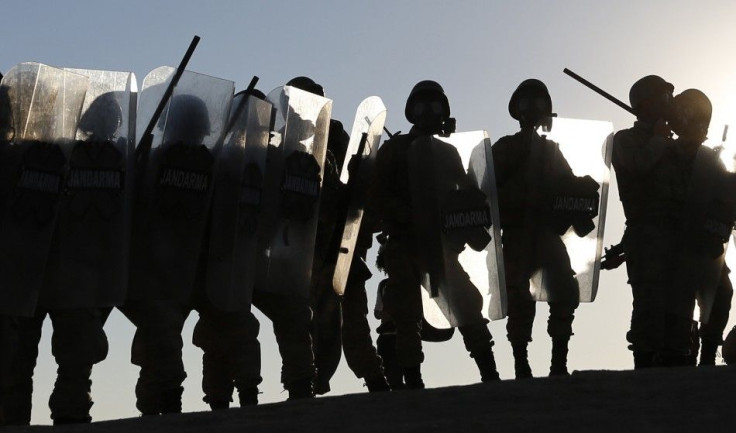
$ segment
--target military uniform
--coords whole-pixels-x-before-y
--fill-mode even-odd
[[[499,197],[499,206],[503,236],[503,248],[508,308],[507,336],[515,350],[515,358],[526,358],[526,344],[532,340],[531,336],[536,304],[530,293],[530,278],[540,269],[545,269],[549,294],[550,315],[548,321],[547,331],[554,341],[566,342],[573,335],[572,326],[575,311],[579,303],[579,290],[561,234],[546,220],[549,214],[546,208],[549,198],[543,191],[546,185],[556,185],[575,177],[556,143],[539,136],[534,130],[523,130],[517,134],[499,139],[492,147]]]
[[[419,245],[412,232],[411,188],[409,178],[408,155],[409,145],[418,137],[424,135],[416,125],[407,134],[397,135],[386,141],[377,153],[371,202],[376,215],[387,238],[381,253],[384,270],[388,276],[383,293],[383,312],[392,319],[396,329],[396,362],[405,369],[419,366],[424,360],[421,336],[423,313],[421,291],[422,278],[428,264],[420,260]],[[476,320],[459,327],[466,349],[479,366],[482,380],[487,381],[498,379],[492,352],[493,340],[487,325],[487,320],[483,318],[478,307]],[[411,386],[410,381],[407,377],[407,385]]]

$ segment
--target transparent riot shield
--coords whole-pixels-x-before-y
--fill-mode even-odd
[[[132,187],[132,169],[135,134],[135,122],[137,87],[134,74],[126,72],[74,69],[65,70],[88,77],[89,85],[83,105],[75,139],[66,149],[69,169],[64,186],[65,192],[61,197],[59,214],[41,298],[43,305],[50,308],[83,308],[121,305],[127,288],[130,206]]]
[[[213,182],[233,95],[234,86],[233,82],[192,72],[185,71],[159,119],[155,119],[149,151],[145,154],[137,150],[139,161],[145,161],[144,165],[137,168],[136,199],[133,219],[129,295],[129,299],[173,299],[185,302],[190,301],[196,278],[203,283],[207,252],[203,244],[208,217]],[[175,71],[172,67],[160,67],[149,73],[143,82],[137,116],[137,125],[147,125]]]
[[[69,148],[75,136],[80,113],[88,84],[87,77],[37,63],[22,63],[11,69],[2,81],[3,105],[12,126],[11,131],[4,131],[8,140],[1,143],[0,170],[0,185],[3,204],[0,225],[0,243],[4,246],[0,258],[0,313],[19,316],[33,315],[38,301],[55,226],[67,163],[63,149]]]
[[[726,249],[733,232],[733,223],[736,218],[736,185],[733,174],[728,172],[722,161],[720,153],[701,145],[696,155],[691,173],[689,189],[685,209],[685,223],[676,274],[673,280],[677,293],[690,294],[694,290],[699,308],[699,320],[704,323],[708,323],[721,281],[721,275],[726,263]],[[685,298],[682,302],[691,302],[692,298]]]
[[[275,136],[268,151],[268,163],[262,198],[262,216],[259,231],[258,263],[255,289],[264,291],[308,298],[318,216],[318,209],[332,104],[331,100],[288,86],[271,91],[267,98],[276,108],[274,132]]]
[[[412,218],[413,234],[417,244],[417,253],[424,272],[425,319],[436,328],[454,327],[478,323],[485,319],[500,319],[505,317],[506,305],[499,218],[491,143],[485,130],[441,136],[427,136],[416,139],[410,146],[408,152],[409,170],[412,198]]]
[[[382,135],[387,109],[379,97],[373,96],[362,101],[358,108],[351,133],[344,165],[340,178],[342,183],[347,184],[349,201],[345,222],[342,232],[339,252],[332,281],[335,292],[340,296],[344,293],[354,255],[363,216],[367,192],[371,178],[373,166]]]
[[[256,270],[257,233],[258,227],[272,113],[273,105],[250,95],[247,105],[238,119],[223,146],[219,169],[216,173],[212,207],[212,222],[210,230],[209,252],[206,283],[209,299],[219,310],[228,311],[248,309],[251,302]],[[238,94],[233,101],[233,107],[237,107],[244,94]]]
[[[536,263],[531,282],[531,293],[537,301],[555,300],[556,285],[565,285],[569,276],[565,275],[568,260],[578,286],[580,302],[592,302],[596,298],[600,271],[600,262],[606,214],[613,132],[613,125],[609,122],[573,119],[555,118],[551,132],[539,131],[556,145],[564,161],[555,160],[549,149],[541,151],[542,168],[529,176],[533,181],[530,187],[536,191],[534,205],[527,208],[542,215],[532,216],[532,220],[546,219],[548,224],[533,231],[528,241],[531,248],[530,256]],[[565,166],[569,166],[575,178],[569,178]],[[561,245],[557,239],[563,240]]]

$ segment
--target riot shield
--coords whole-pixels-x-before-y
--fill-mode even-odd
[[[380,142],[386,115],[386,108],[379,97],[373,96],[362,101],[357,110],[340,179],[342,183],[347,184],[349,202],[341,239],[339,252],[332,281],[335,292],[339,295],[343,295],[349,274],[361,225],[366,199],[366,195],[371,179],[373,165]]]
[[[417,138],[408,149],[409,173],[412,198],[412,219],[413,235],[417,243],[417,254],[423,269],[424,305],[425,318],[435,328],[447,328],[479,323],[485,319],[500,319],[506,316],[506,302],[498,207],[491,143],[485,130],[441,136],[428,136]]]
[[[137,86],[134,74],[126,72],[74,69],[64,69],[88,77],[89,85],[84,102],[75,140],[66,150],[69,168],[60,203],[60,208],[41,299],[43,306],[51,308],[80,308],[122,305],[127,287],[129,228],[133,159]]]
[[[613,125],[609,122],[573,119],[555,118],[554,125],[549,133],[541,132],[556,144],[564,161],[554,161],[552,155],[537,155],[542,161],[542,168],[528,174],[532,182],[530,188],[536,191],[533,198],[537,201],[526,208],[533,212],[542,212],[538,215],[527,216],[527,220],[547,220],[543,228],[536,227],[529,240],[532,251],[529,256],[536,257],[537,266],[531,280],[531,293],[536,301],[548,301],[555,298],[555,285],[563,284],[567,276],[563,274],[568,260],[578,286],[580,302],[593,302],[596,296],[599,278],[603,236],[605,224],[613,133]],[[575,178],[570,178],[559,168],[567,165]]]
[[[233,82],[185,70],[161,116],[152,132],[150,150],[147,155],[139,155],[139,161],[145,161],[145,165],[137,168],[136,199],[133,219],[129,295],[130,299],[170,299],[189,302],[198,275],[203,280],[207,254],[203,247],[205,228],[208,219],[213,180],[235,86]],[[172,67],[159,67],[148,74],[143,82],[137,116],[137,124],[144,125],[148,124],[175,71]]]
[[[64,151],[72,145],[88,83],[87,77],[37,63],[22,63],[11,69],[2,81],[2,93],[13,125],[2,145],[0,172],[3,206],[0,225],[0,242],[3,246],[0,257],[0,315],[33,316],[38,301],[54,230],[67,162]]]
[[[331,100],[288,86],[271,91],[267,98],[276,108],[274,132],[275,136],[268,152],[268,163],[263,191],[261,224],[259,225],[257,270],[255,289],[264,291],[308,298],[318,216],[318,209],[332,104]]]
[[[679,252],[679,261],[673,282],[678,293],[688,294],[695,293],[699,307],[699,320],[704,323],[708,322],[719,287],[722,272],[726,262],[726,248],[733,231],[734,211],[734,198],[736,194],[733,175],[727,171],[718,152],[702,145],[698,150],[693,165],[685,209],[683,242]],[[687,299],[683,302],[691,302],[692,298]]]
[[[256,270],[257,233],[271,122],[272,105],[255,97],[238,94],[233,101],[233,107],[238,106],[241,97],[248,97],[247,105],[237,120],[233,129],[224,144],[214,187],[206,285],[210,301],[218,308],[224,311],[249,309]]]

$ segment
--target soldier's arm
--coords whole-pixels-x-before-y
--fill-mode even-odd
[[[662,137],[655,136],[643,143],[628,134],[619,133],[614,136],[612,155],[612,161],[614,168],[617,172],[624,172],[634,175],[640,175],[648,172],[657,163],[661,160],[666,151],[671,139]]]

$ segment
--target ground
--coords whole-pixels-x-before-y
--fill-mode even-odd
[[[415,391],[323,397],[308,401],[287,402],[209,413],[195,413],[119,420],[59,428],[46,427],[8,428],[2,432],[106,432],[170,432],[175,433],[198,432],[238,433],[249,432],[395,432],[451,431],[464,433],[481,431],[640,432],[733,432],[736,428],[736,399],[732,396],[736,390],[736,368],[723,366],[704,368],[655,369],[647,371],[586,371],[573,373],[570,377],[533,379]]]

